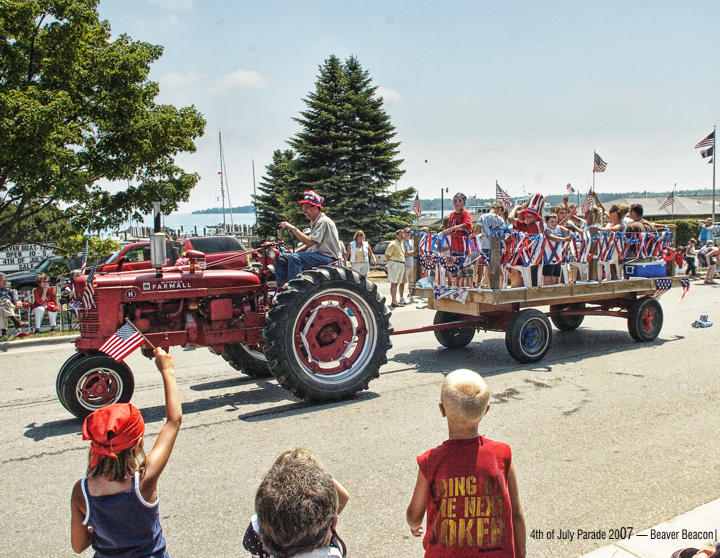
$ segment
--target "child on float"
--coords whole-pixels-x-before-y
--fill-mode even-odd
[[[545,201],[543,194],[533,194],[527,201],[522,204],[515,206],[510,212],[507,219],[513,229],[530,237],[535,237],[535,242],[540,242],[543,231],[542,214]],[[515,269],[509,271],[510,287],[518,287],[522,285],[522,279],[521,274]],[[533,286],[537,286],[538,282],[538,265],[531,265],[531,281]]]
[[[502,203],[497,201],[492,203],[489,211],[478,218],[475,228],[472,233],[474,235],[480,235],[480,247],[485,260],[489,264],[491,259],[491,239],[493,234],[500,235],[504,230],[506,225],[505,218],[505,208]],[[481,287],[485,287],[489,286],[489,265],[483,265],[480,270],[479,282]],[[502,243],[502,235],[500,239]]]
[[[74,552],[80,553],[92,544],[96,557],[115,556],[127,556],[167,558],[166,543],[159,520],[157,485],[159,478],[169,459],[182,421],[182,410],[174,370],[173,358],[158,346],[155,350],[155,363],[163,378],[167,419],[149,453],[144,453],[144,422],[139,410],[130,403],[111,404],[88,415],[83,424],[83,439],[91,441],[89,464],[86,477],[74,483],[71,499],[71,542]]]
[[[479,434],[479,424],[489,409],[490,390],[480,375],[470,370],[462,369],[449,373],[442,382],[440,412],[447,420],[449,438],[440,446],[426,452],[417,458],[419,468],[415,487],[406,515],[412,534],[417,537],[424,536],[423,544],[426,558],[446,557],[463,558],[482,556],[489,558],[524,558],[526,553],[526,531],[523,511],[519,499],[517,480],[509,446],[489,439]],[[442,510],[453,509],[452,520]],[[422,525],[427,512],[426,530]]]
[[[466,199],[465,194],[458,192],[453,196],[453,200],[454,211],[449,215],[447,224],[442,232],[444,236],[449,236],[451,240],[450,245],[450,255],[456,257],[465,257],[465,241],[469,236],[473,228],[471,214],[465,209]],[[450,275],[457,278],[457,286],[472,287],[473,270],[472,266],[461,267]]]
[[[559,243],[564,243],[569,242],[571,238],[568,229],[558,224],[558,216],[554,213],[549,213],[545,218],[544,234],[546,239]],[[549,264],[544,264],[542,269],[543,281],[543,285],[553,285],[558,283],[561,273],[561,263],[551,263]]]
[[[315,455],[303,447],[285,452],[278,457],[259,487],[255,501],[256,513],[252,517],[243,539],[243,547],[255,558],[283,558],[295,556],[299,558],[341,557],[347,554],[345,544],[335,531],[339,514],[344,508],[349,498],[347,490],[327,473]]]

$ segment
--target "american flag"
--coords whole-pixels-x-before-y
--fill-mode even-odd
[[[685,296],[688,292],[689,292],[691,283],[690,284],[690,279],[686,278],[681,278],[679,281],[682,288],[682,292],[681,301]]]
[[[668,291],[669,291],[672,286],[673,280],[672,278],[660,278],[655,280],[655,286],[656,290],[654,294],[653,293],[653,298],[659,298]]]
[[[594,160],[593,171],[594,173],[603,172],[606,170],[607,164],[597,153],[594,153]]]
[[[93,282],[97,264],[93,264],[91,268],[87,278],[85,287],[82,295],[83,309],[88,310],[95,307],[94,292]]]
[[[594,201],[594,199],[590,191],[588,193],[581,207],[581,211],[583,215],[592,208]]]
[[[705,147],[709,147],[714,146],[715,136],[715,131],[713,131],[706,137],[697,143],[695,146],[696,149]]]
[[[510,197],[499,185],[496,180],[496,201],[500,201],[503,205],[508,212],[512,207],[512,201]]]
[[[573,194],[575,193],[575,189],[573,187],[569,182],[566,187],[567,191],[569,194]]]
[[[89,254],[89,248],[87,240],[86,242],[82,258],[82,261],[80,270],[81,274],[83,274],[85,270]]]
[[[669,206],[673,205],[675,201],[674,194],[674,192],[672,192],[664,199],[659,207],[660,210],[664,209]]]
[[[414,213],[418,218],[420,216],[422,211],[421,208],[421,204],[419,198],[419,196],[416,192],[416,197],[413,203],[412,208],[412,209]]]
[[[714,146],[712,146],[707,149],[700,152],[701,157],[703,158],[712,157],[714,153]]]
[[[132,324],[126,323],[115,332],[98,350],[105,353],[119,363],[136,349],[144,344],[145,340],[139,331],[138,332]]]

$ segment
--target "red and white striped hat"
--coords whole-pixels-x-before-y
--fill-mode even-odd
[[[542,210],[545,200],[543,195],[538,193],[539,194],[534,194],[530,197],[530,201],[528,207],[521,211],[521,216],[524,217],[526,213],[530,213],[534,215],[538,220],[542,220]]]
[[[306,204],[315,206],[321,209],[323,209],[324,198],[312,190],[308,190],[304,192],[304,198],[298,203],[301,205]]]

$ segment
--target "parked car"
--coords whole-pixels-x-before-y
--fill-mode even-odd
[[[167,242],[168,265],[171,259],[172,243],[177,243],[178,252],[175,258],[180,266],[186,262],[183,257],[188,250],[196,250],[206,254],[206,265],[217,268],[234,269],[241,269],[248,266],[247,257],[238,253],[246,251],[245,247],[237,238],[229,236],[207,236],[203,237],[189,237]],[[128,244],[113,254],[102,264],[97,267],[97,271],[106,272],[129,271],[147,269],[151,268],[150,255],[150,241],[142,241]]]
[[[50,280],[52,285],[56,284],[63,276],[54,276],[50,274],[50,266],[54,263],[61,261],[63,258],[60,256],[49,256],[37,265],[34,270],[26,271],[22,271],[6,274],[11,287],[19,292],[31,290],[37,286],[36,279],[41,272],[50,275]]]
[[[385,256],[385,252],[387,248],[391,241],[380,241],[373,246],[372,250],[375,255],[377,262],[376,266],[373,268],[386,271],[387,267],[387,264]]]

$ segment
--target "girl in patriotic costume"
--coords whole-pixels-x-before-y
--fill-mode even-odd
[[[91,441],[89,466],[86,477],[74,483],[71,499],[71,542],[74,552],[80,553],[92,544],[96,558],[121,555],[126,556],[167,558],[166,544],[159,521],[157,482],[170,457],[182,420],[182,413],[178,389],[175,378],[173,358],[158,346],[155,350],[155,363],[163,378],[167,420],[160,432],[151,451],[146,456],[143,449],[144,422],[138,409],[129,403],[112,404],[91,413],[85,420],[82,431],[84,439]]]

